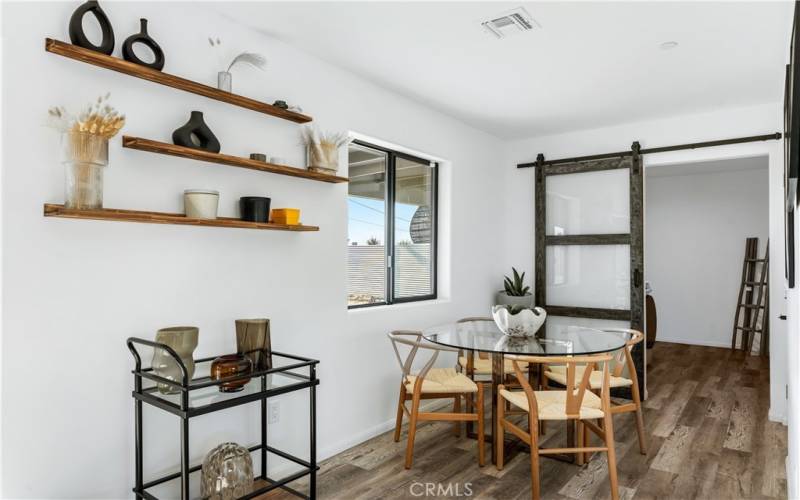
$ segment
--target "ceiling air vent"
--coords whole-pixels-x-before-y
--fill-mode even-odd
[[[497,38],[504,38],[521,32],[528,31],[542,27],[531,16],[524,7],[519,8],[506,12],[490,20],[481,23],[485,30],[492,34]]]

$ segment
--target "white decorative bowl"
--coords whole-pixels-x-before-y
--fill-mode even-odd
[[[497,305],[492,308],[492,315],[495,322],[499,329],[506,335],[510,337],[527,337],[535,335],[545,321],[547,314],[543,308],[539,307],[529,308],[517,306]]]

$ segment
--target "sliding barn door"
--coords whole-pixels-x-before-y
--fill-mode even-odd
[[[540,156],[535,173],[535,287],[537,305],[543,305],[548,312],[548,328],[567,328],[571,326],[586,326],[596,328],[631,328],[644,331],[643,231],[643,176],[641,158],[635,155],[596,160],[547,163]],[[633,354],[640,386],[644,388],[645,351],[643,342],[636,347]]]

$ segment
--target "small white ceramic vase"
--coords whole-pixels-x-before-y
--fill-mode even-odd
[[[498,305],[492,308],[492,315],[495,322],[499,329],[506,335],[512,337],[527,337],[535,335],[544,323],[547,315],[546,311],[542,307],[528,308],[522,308],[518,306]]]
[[[190,218],[211,219],[216,219],[218,207],[219,195],[219,191],[194,189],[184,191],[184,203],[186,216]]]

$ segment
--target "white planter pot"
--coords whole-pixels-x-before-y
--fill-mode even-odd
[[[534,307],[534,298],[532,294],[528,294],[524,296],[510,296],[504,291],[499,291],[496,296],[496,305],[517,305],[530,308]]]
[[[219,196],[218,191],[208,190],[185,190],[184,195],[185,215],[190,218],[211,219],[216,219],[217,215]]]
[[[492,308],[492,312],[493,318],[499,329],[506,335],[510,337],[527,337],[536,335],[546,320],[547,314],[545,310],[539,307],[531,309],[525,308],[514,313],[514,308],[509,306],[499,305]]]

